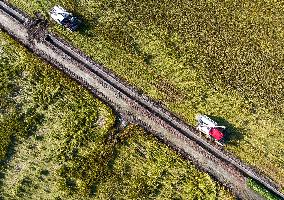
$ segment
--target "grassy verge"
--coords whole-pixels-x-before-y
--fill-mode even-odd
[[[279,198],[266,189],[266,188],[254,180],[252,179],[248,179],[247,185],[255,191],[262,195],[265,199],[270,200],[280,200],[280,198]]]
[[[233,195],[215,182],[205,173],[199,171],[190,163],[182,159],[172,151],[139,128],[131,126],[116,136],[118,142],[113,142],[114,132],[113,127],[115,118],[111,110],[101,102],[96,99],[87,91],[56,70],[47,65],[23,48],[4,33],[0,31],[0,59],[1,93],[0,134],[1,140],[0,199],[119,199],[174,199],[204,199],[233,199]]]
[[[82,18],[84,24],[79,32],[71,33],[56,25],[52,26],[52,30],[57,32],[95,59],[114,71],[118,75],[153,98],[162,102],[170,109],[190,123],[194,124],[195,113],[204,113],[228,127],[228,135],[226,148],[248,163],[260,169],[275,180],[283,187],[284,181],[283,123],[283,67],[282,53],[284,23],[283,6],[273,1],[247,1],[243,3],[232,1],[184,1],[180,0],[156,2],[150,0],[144,1],[125,2],[120,0],[104,1],[74,1],[64,0],[59,3]],[[54,0],[48,1],[25,1],[11,0],[9,1],[30,14],[39,10],[47,16],[48,9],[60,2]]]

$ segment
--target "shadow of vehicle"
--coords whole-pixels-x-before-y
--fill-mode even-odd
[[[76,12],[76,10],[73,14],[80,20],[80,23],[78,29],[75,31],[77,31],[82,35],[89,37],[93,37],[95,36],[95,32],[92,30],[98,25],[99,21],[99,17],[100,16],[96,15],[90,20],[91,19],[86,19],[84,16],[79,13]]]
[[[220,125],[224,126],[227,128],[223,131],[224,135],[224,139],[223,137],[224,144],[228,144],[236,146],[240,144],[239,143],[244,137],[242,133],[244,132],[244,130],[237,128],[232,124],[225,119],[221,117],[218,116],[206,115],[210,118],[216,122]]]

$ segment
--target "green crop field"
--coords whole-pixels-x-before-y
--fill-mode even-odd
[[[86,90],[55,69],[43,62],[13,40],[6,34],[0,31],[0,104],[0,148],[0,199],[85,199],[202,199],[234,199],[231,193],[218,184],[207,174],[196,169],[189,161],[185,161],[173,151],[139,128],[131,125],[119,133],[114,129],[115,117],[111,109],[95,98]]]
[[[195,124],[194,118],[197,113],[203,113],[209,115],[218,122],[227,126],[227,144],[225,148],[232,152],[241,159],[264,172],[284,187],[284,120],[283,116],[284,100],[283,90],[284,86],[283,59],[284,29],[284,5],[276,1],[269,0],[239,1],[198,1],[173,0],[169,1],[137,0],[133,1],[111,0],[80,0],[76,1],[66,0],[61,1],[49,0],[38,1],[34,0],[8,0],[13,4],[28,13],[41,12],[47,17],[49,9],[54,5],[59,4],[80,17],[83,21],[83,25],[78,32],[72,33],[66,30],[52,22],[50,29],[58,33],[119,76],[161,103],[191,124]]]

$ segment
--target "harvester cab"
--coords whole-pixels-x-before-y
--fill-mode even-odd
[[[218,126],[218,124],[214,121],[205,115],[197,115],[196,120],[197,118],[198,123],[196,129],[203,133],[207,136],[213,138],[217,143],[222,145],[222,140],[223,142],[224,134],[221,132],[227,127],[223,126]]]
[[[78,28],[80,23],[81,23],[79,19],[68,12],[60,6],[54,6],[50,11],[50,15],[52,19],[53,19],[58,23],[64,26],[70,30],[72,31],[76,31]]]

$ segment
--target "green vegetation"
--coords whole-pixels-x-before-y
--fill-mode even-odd
[[[279,198],[266,189],[266,188],[254,180],[252,179],[248,179],[247,182],[248,186],[260,194],[268,200],[280,200],[280,198]]]
[[[275,1],[263,1],[259,0],[242,2],[232,1],[186,1],[182,0],[166,1],[139,0],[126,2],[119,0],[105,1],[101,0],[57,1],[39,1],[31,0],[27,1],[11,0],[9,1],[32,15],[36,11],[42,11],[46,16],[49,9],[56,4],[60,4],[83,19],[83,26],[79,32],[72,33],[53,23],[52,30],[60,34],[76,46],[80,48],[94,59],[103,64],[124,79],[153,98],[162,102],[170,109],[190,123],[195,124],[194,116],[198,113],[204,113],[212,116],[212,118],[228,127],[228,135],[226,148],[243,160],[263,171],[284,187],[284,157],[283,96],[284,79],[283,66],[283,52],[284,6]]]
[[[111,172],[107,178],[107,180],[98,187],[98,195],[100,199],[178,199],[215,199],[230,198],[227,192],[214,183],[208,175],[199,173],[188,163],[183,161],[175,152],[171,151],[164,145],[153,139],[152,135],[146,135],[143,130],[134,127],[130,127],[124,131],[124,134],[128,135],[127,139],[116,148],[116,158],[110,167]]]
[[[0,199],[104,199],[233,199],[232,195],[205,173],[199,171],[189,162],[182,159],[174,152],[140,129],[131,125],[120,133],[116,133],[114,129],[115,119],[111,109],[93,97],[89,92],[72,81],[56,70],[47,65],[23,48],[4,33],[0,31],[0,61],[1,93],[0,134],[1,140]]]

